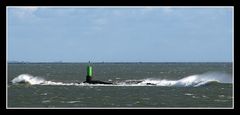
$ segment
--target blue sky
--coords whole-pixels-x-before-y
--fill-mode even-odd
[[[233,31],[232,26],[232,15],[233,9],[230,7],[162,7],[140,7],[136,8],[124,7],[113,7],[109,8],[99,7],[51,7],[8,7],[7,11],[8,17],[8,60],[11,61],[49,62],[53,61],[76,62],[85,62],[89,61],[102,62],[177,62],[232,62],[232,35]]]

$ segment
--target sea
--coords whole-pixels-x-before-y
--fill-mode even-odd
[[[162,109],[181,108],[185,109],[192,108],[233,108],[234,101],[233,82],[234,77],[233,72],[233,63],[229,62],[210,62],[212,63],[202,62],[199,63],[195,62],[190,63],[184,62],[154,63],[156,62],[133,62],[123,63],[119,62],[113,63],[108,62],[90,63],[57,63],[7,63],[7,80],[6,78],[7,89],[6,99],[7,108],[47,108],[65,109],[70,108],[84,109],[87,108],[111,108],[115,109],[122,108],[134,108],[138,109],[151,108]],[[86,69],[89,65],[93,67],[93,79],[114,83],[112,84],[92,84],[84,83],[87,74]]]

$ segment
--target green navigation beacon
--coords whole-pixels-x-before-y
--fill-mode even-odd
[[[93,72],[92,71],[92,67],[91,66],[87,66],[87,76],[92,77]]]
[[[113,83],[101,81],[99,80],[93,80],[92,76],[93,78],[93,70],[91,65],[90,67],[90,60],[87,66],[87,70],[86,81],[82,82],[84,83],[95,84],[113,84]]]
[[[92,80],[93,70],[92,72],[92,67],[90,65],[90,60],[87,67],[87,72],[86,81],[88,82]]]

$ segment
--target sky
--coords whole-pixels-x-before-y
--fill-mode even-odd
[[[232,7],[33,7],[35,6],[28,7],[7,7],[7,61],[47,62],[55,62],[59,61],[68,62],[86,62],[90,61],[95,62],[232,62],[233,50],[233,11]]]

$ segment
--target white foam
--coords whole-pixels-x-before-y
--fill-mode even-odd
[[[33,77],[32,75],[26,74],[22,74],[12,80],[12,83],[28,83],[32,85],[39,84],[41,84],[45,82],[45,80],[43,78],[39,77]]]
[[[141,83],[143,84],[148,84],[146,83],[155,84],[158,86],[181,86],[185,87],[190,86],[196,87],[204,85],[212,82],[225,83],[231,83],[232,80],[231,79],[230,75],[222,73],[206,73],[204,74],[193,75],[186,77],[185,77],[179,80],[170,80],[162,79],[164,80],[152,79],[146,79]]]
[[[118,83],[110,84],[97,84],[79,83],[71,83],[57,82],[44,80],[44,79],[40,77],[34,76],[27,74],[22,74],[13,79],[12,82],[13,84],[24,83],[28,83],[32,85],[55,85],[74,86],[167,86],[172,87],[170,86],[183,87],[196,87],[204,85],[212,82],[225,83],[231,83],[231,76],[227,74],[219,73],[204,73],[206,74],[201,74],[188,76],[178,80],[157,79],[146,79],[138,80],[136,81],[141,81],[143,82],[131,83],[127,83],[132,80],[123,81]]]

